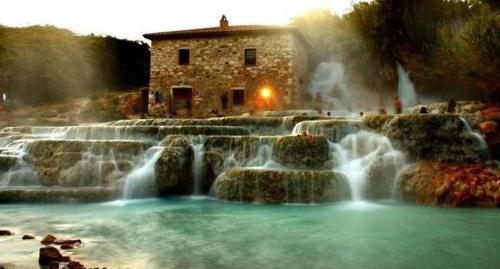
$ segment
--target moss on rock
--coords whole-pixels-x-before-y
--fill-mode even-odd
[[[215,183],[215,189],[217,198],[224,200],[235,201],[272,203],[295,203],[328,202],[349,199],[350,193],[347,181],[345,175],[327,170],[310,171],[292,170],[272,170],[241,168],[232,168],[227,171],[218,178]]]
[[[309,135],[303,136],[300,135],[296,136],[287,136],[279,137],[273,147],[273,158],[278,162],[288,167],[297,168],[320,168],[325,166],[325,162],[329,161],[329,145],[327,139],[323,136],[315,136]]]

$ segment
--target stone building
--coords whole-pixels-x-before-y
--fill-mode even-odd
[[[144,37],[152,41],[151,52],[150,90],[163,92],[165,103],[169,112],[180,117],[208,117],[215,111],[225,115],[237,115],[244,112],[264,110],[289,109],[302,100],[308,83],[308,52],[309,42],[295,27],[279,26],[249,25],[230,26],[225,16],[223,16],[218,27],[145,34]]]

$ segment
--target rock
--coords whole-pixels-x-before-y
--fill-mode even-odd
[[[31,235],[24,235],[22,238],[22,240],[31,240],[35,239],[35,237]]]
[[[63,239],[61,240],[56,240],[55,239],[54,244],[59,245],[69,245],[80,244],[82,243],[80,239]]]
[[[47,247],[40,248],[39,255],[39,264],[42,265],[48,265],[52,262],[66,262],[70,261],[70,258],[66,256],[67,257],[63,257],[57,248],[46,246]]]
[[[383,130],[390,121],[396,117],[396,115],[390,115],[387,114],[383,115],[364,115],[361,119],[362,123],[368,128],[379,133],[383,131]]]
[[[40,178],[43,185],[50,186],[57,186],[63,184],[67,186],[88,186],[94,184],[96,179],[93,175],[97,173],[95,168],[99,163],[96,158],[89,160],[78,159],[78,155],[82,156],[91,154],[98,156],[100,160],[106,161],[115,160],[132,160],[137,156],[141,154],[148,148],[154,145],[149,141],[108,140],[30,140],[26,146],[26,160],[33,165]]]
[[[450,164],[428,161],[422,161],[408,167],[401,172],[398,178],[398,189],[402,199],[408,201],[432,205],[441,205],[459,207],[500,207],[500,169],[488,167],[482,164]]]
[[[34,188],[24,187],[22,188],[0,188],[0,203],[27,202],[47,203],[48,202],[103,202],[113,200],[117,198],[119,194],[118,190],[115,188],[87,187],[71,188],[49,187],[45,188]]]
[[[16,156],[4,155],[0,155],[0,171],[7,171],[11,168],[15,166],[17,163],[18,158]]]
[[[479,162],[483,157],[483,147],[477,136],[468,131],[465,120],[456,115],[446,114],[408,114],[406,115],[399,115],[389,122],[384,129],[384,133],[390,140],[396,149],[400,150],[409,154],[410,158],[414,160],[430,160],[444,162]]]
[[[10,236],[14,234],[10,231],[6,230],[0,230],[0,236]]]
[[[223,200],[253,202],[276,203],[288,203],[297,202],[301,203],[322,202],[327,202],[343,200],[350,198],[350,192],[347,180],[343,174],[326,170],[309,171],[297,170],[275,170],[243,168],[232,168],[227,171],[218,177],[215,183],[215,193],[217,198]]]
[[[48,234],[50,235],[47,235],[41,240],[41,244],[45,245],[49,245],[54,243],[57,238],[55,236]]]
[[[387,154],[379,156],[371,163],[367,164],[366,175],[366,183],[362,191],[362,197],[366,199],[370,199],[374,200],[379,199],[387,199],[392,198],[396,185],[396,179],[404,164],[404,159],[402,155],[395,153],[391,154]]]
[[[230,136],[235,135],[249,135],[250,133],[246,128],[234,126],[165,126],[161,127],[158,133],[158,138],[161,139],[169,135],[191,135],[195,136],[202,135],[226,135]]]
[[[481,122],[479,125],[480,129],[483,134],[487,134],[494,133],[497,131],[497,126],[498,124],[494,121],[484,121],[486,122]]]
[[[57,261],[51,261],[49,264],[49,269],[59,269],[59,262]]]
[[[59,247],[63,250],[73,249],[74,247],[72,245],[68,244],[63,244]]]
[[[185,146],[183,147],[167,147],[162,151],[161,155],[155,165],[155,180],[159,195],[180,194],[191,193],[193,186],[193,177],[191,167],[192,166],[193,152],[190,146]]]
[[[355,133],[361,130],[366,128],[361,121],[357,120],[333,119],[328,120],[304,121],[297,124],[294,128],[293,133],[297,135],[302,132],[309,135],[316,135],[325,136],[329,141],[334,142],[339,142],[343,138],[351,133]]]
[[[329,145],[327,139],[322,136],[316,136],[309,135],[305,136],[287,136],[279,137],[273,148],[273,159],[282,164],[288,167],[299,168],[322,168],[329,159]]]
[[[85,269],[85,266],[80,263],[81,262],[76,261],[72,261],[70,262],[66,265],[66,268],[69,269]]]

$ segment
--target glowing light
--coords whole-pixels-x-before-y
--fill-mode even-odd
[[[271,95],[271,92],[269,88],[262,88],[261,91],[260,95],[261,93],[261,95],[264,99],[268,99]]]

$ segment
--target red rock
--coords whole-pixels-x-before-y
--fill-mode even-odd
[[[73,249],[74,247],[72,245],[66,244],[62,244],[60,248],[64,250]]]
[[[51,261],[49,264],[49,269],[59,269],[59,262],[57,261]]]
[[[9,236],[13,235],[13,233],[7,230],[0,230],[0,236]]]
[[[67,269],[85,269],[85,266],[80,263],[81,262],[75,261],[71,261],[73,262],[68,263],[66,266]]]
[[[48,234],[50,235],[46,235],[41,241],[41,244],[45,245],[49,245],[53,243],[56,239],[56,237],[52,235]]]
[[[39,249],[39,264],[42,265],[48,265],[52,262],[54,261],[59,262],[63,260],[63,256],[60,253],[57,248],[51,247],[44,247]]]
[[[56,240],[55,239],[54,244],[59,245],[67,245],[80,244],[82,243],[80,239],[62,239],[60,240]]]
[[[30,240],[35,239],[35,237],[30,235],[24,235],[22,238],[22,240]]]

